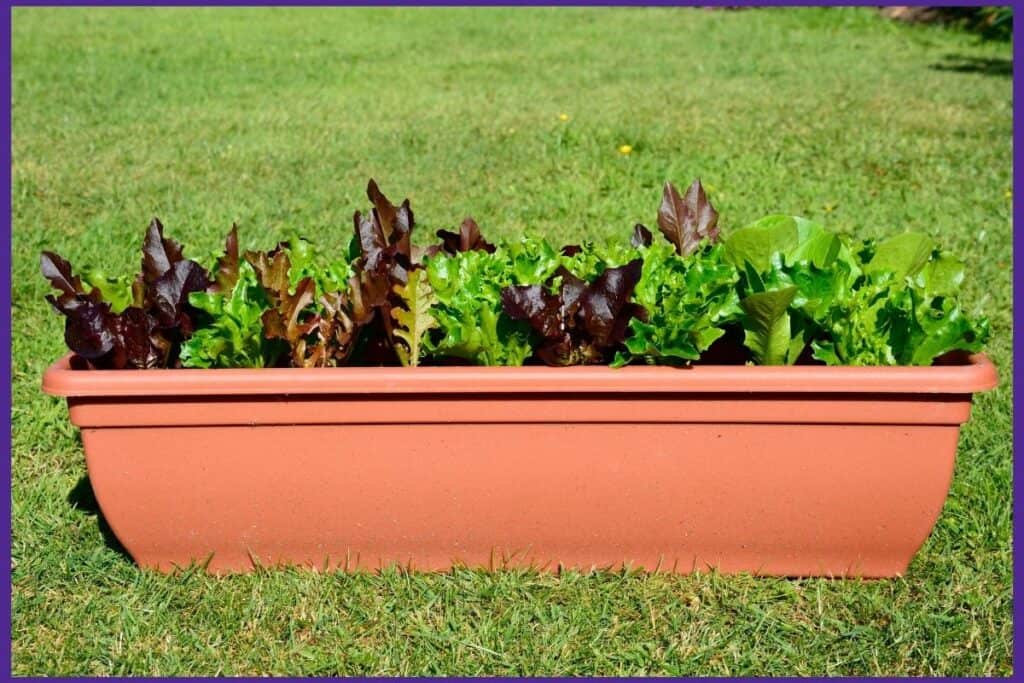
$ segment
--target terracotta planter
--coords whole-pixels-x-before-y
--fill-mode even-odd
[[[631,567],[682,572],[705,569],[778,575],[898,576],[924,541],[941,511],[953,471],[959,428],[968,418],[973,393],[996,386],[995,368],[983,355],[960,364],[922,368],[770,367],[703,366],[687,370],[661,367],[381,368],[226,370],[73,371],[65,357],[46,371],[43,390],[68,398],[71,420],[81,428],[91,483],[109,526],[140,565],[164,570],[207,559],[212,572],[247,571],[256,563],[375,569],[390,562],[432,571],[460,563],[472,566]]]

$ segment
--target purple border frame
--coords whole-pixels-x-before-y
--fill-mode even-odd
[[[1014,306],[1013,315],[1014,336],[1013,341],[1014,370],[1012,379],[1014,396],[1013,401],[1013,529],[1012,533],[1013,553],[1013,653],[1012,658],[1014,671],[1018,670],[1020,641],[1019,630],[1021,603],[1017,599],[1023,586],[1019,556],[1016,552],[1022,523],[1021,516],[1024,509],[1021,504],[1019,487],[1024,467],[1017,448],[1017,437],[1021,432],[1021,426],[1024,422],[1017,410],[1017,400],[1024,385],[1018,365],[1024,346],[1018,331],[1024,328],[1024,316],[1019,307]],[[1013,192],[1018,192],[1024,178],[1024,151],[1021,144],[1022,138],[1016,104],[1021,102],[1024,91],[1024,81],[1016,69],[1013,78]],[[1023,232],[1021,219],[1024,212],[1015,193],[1012,210],[1013,228],[1012,266],[1013,270],[1013,304],[1024,297],[1024,275],[1020,273],[1021,262],[1018,246]],[[1024,37],[1024,29],[1017,20],[1013,33],[1013,63],[1017,64],[1022,53],[1021,42]]]
[[[683,5],[728,6],[878,6],[884,3],[855,0],[844,2],[814,2],[807,0],[765,0],[760,2],[712,0],[700,3],[685,3],[668,0],[564,0],[557,2],[546,0],[490,1],[472,0],[408,0],[357,2],[333,2],[321,0],[300,0],[296,2],[274,2],[266,0],[233,0],[204,3],[191,0],[95,0],[91,2],[76,0],[4,0],[0,44],[3,53],[2,104],[0,108],[0,124],[5,134],[1,173],[5,190],[2,197],[3,273],[5,279],[0,296],[0,306],[9,314],[0,317],[0,334],[4,345],[3,374],[3,404],[7,414],[11,414],[11,384],[12,374],[11,339],[12,231],[13,223],[11,181],[12,149],[12,13],[15,6],[255,6],[263,5],[316,6],[572,6],[666,6]],[[11,428],[3,436],[7,454],[2,466],[8,493],[3,508],[9,559],[1,564],[7,598],[3,604],[4,667],[0,676],[10,676],[12,663],[11,580],[10,554],[11,538]],[[1024,230],[1020,227],[1023,211],[1017,201],[1013,204],[1013,300],[1024,297],[1024,277],[1020,272],[1021,261],[1016,245]],[[1024,464],[1014,448],[1013,479],[1013,541],[1016,548],[1024,507],[1018,497],[1018,484],[1024,471]],[[1013,186],[1016,193],[1022,184],[1024,159],[1017,114],[1015,108],[1013,138]],[[1013,433],[1015,437],[1024,423],[1016,411],[1016,399],[1024,385],[1015,363],[1013,378],[1014,397]],[[1017,625],[1021,614],[1020,603],[1014,599],[1013,616],[1013,669],[1017,670],[1019,642]],[[907,5],[953,6],[978,6],[1010,3],[941,0],[929,3],[910,1]],[[1024,30],[1018,20],[1013,33],[1013,62],[1018,63]],[[1014,595],[1019,594],[1024,584],[1016,551],[1013,555]],[[1019,102],[1024,91],[1024,82],[1018,73],[1013,73],[1013,101]],[[1016,306],[1013,313],[1014,330],[1024,329],[1024,316]],[[1015,362],[1024,348],[1020,336],[1014,335],[1013,353]],[[595,677],[591,680],[622,680]],[[805,680],[791,678],[777,680]]]
[[[314,7],[319,6],[374,7],[389,6],[436,7],[469,6],[473,7],[604,6],[629,6],[652,7],[666,6],[699,7],[798,7],[802,6],[817,7],[829,6],[842,7],[878,7],[897,4],[867,0],[850,0],[846,2],[803,0],[735,0],[731,2],[719,0],[708,0],[704,2],[682,2],[675,0],[435,0],[367,0],[350,2],[329,0],[297,0],[281,2],[270,0],[216,0],[212,2],[199,2],[195,0],[73,0],[4,0],[3,4],[9,7],[25,6],[30,7],[168,6],[175,7],[204,6],[231,7],[283,6]],[[902,4],[910,6],[956,7],[976,7],[1013,4],[1009,2],[987,2],[976,0],[939,0],[935,2],[923,2],[913,0]]]
[[[12,61],[11,28],[12,11],[8,6],[2,14],[2,44],[7,46],[4,50],[4,72],[2,82],[2,102],[0,106],[0,122],[5,134],[3,145],[3,162],[0,170],[3,180],[2,204],[4,245],[3,250],[3,264],[4,284],[0,293],[0,304],[7,315],[0,315],[4,353],[2,365],[3,369],[3,401],[7,416],[11,415],[11,390],[12,368],[11,341],[12,227],[13,223],[11,174],[12,156],[12,82],[11,65]],[[3,624],[4,638],[5,674],[11,671],[12,648],[11,639],[12,626],[11,617],[11,603],[12,599],[10,554],[11,540],[11,461],[12,457],[11,440],[11,425],[3,435],[7,456],[3,460],[3,474],[7,493],[3,507],[5,524],[3,533],[7,536],[8,559],[2,563],[3,578],[7,599],[3,604],[4,618]]]

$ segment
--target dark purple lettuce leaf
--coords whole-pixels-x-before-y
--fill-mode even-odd
[[[378,273],[404,283],[407,279],[407,273],[412,267],[412,255],[408,235],[403,236],[392,229],[391,236],[400,235],[396,242],[389,241],[383,223],[379,220],[377,209],[373,209],[369,215],[364,215],[357,211],[354,216],[355,230],[358,238],[360,253],[357,263],[358,268]],[[412,215],[409,211],[410,220]]]
[[[146,232],[143,247],[142,274],[144,282],[150,284],[154,282],[171,268],[173,264],[183,259],[183,254],[181,246],[173,240],[163,237],[163,224],[154,216]]]
[[[381,252],[388,248],[387,240],[379,226],[374,220],[373,211],[366,216],[357,210],[353,216],[355,232],[358,240],[360,252],[360,258],[365,262],[371,260],[375,261],[381,259]]]
[[[661,205],[658,214],[658,222],[660,230],[669,241],[675,245],[677,253],[683,256],[689,255],[698,249],[703,239],[713,243],[719,239],[719,231],[717,227],[718,214],[709,201],[698,178],[693,183],[682,198],[671,182],[666,182]]]
[[[527,321],[535,331],[545,338],[553,337],[561,330],[562,322],[559,312],[562,300],[560,295],[551,295],[540,285],[522,285],[506,287],[502,292],[502,307],[505,313],[513,319]]]
[[[97,360],[112,352],[116,343],[113,320],[116,316],[111,312],[110,305],[101,301],[99,289],[85,291],[79,277],[74,274],[69,263],[54,252],[43,251],[40,261],[42,274],[58,292],[59,296],[47,295],[46,299],[57,311],[65,315],[65,342],[70,349],[87,360]]]
[[[571,257],[576,255],[583,251],[582,245],[576,244],[572,244],[563,246],[560,250],[560,255],[567,257]]]
[[[478,224],[470,217],[466,217],[460,226],[458,233],[441,229],[436,232],[436,236],[442,240],[439,250],[451,255],[462,252],[477,251],[484,251],[491,254],[496,250],[496,246],[486,241],[481,234]]]
[[[369,214],[365,215],[358,211],[354,215],[354,224],[360,250],[360,258],[372,268],[380,260],[397,260],[408,270],[411,254],[411,234],[415,224],[413,213],[407,198],[399,207],[392,204],[380,190],[375,181],[370,179],[366,194],[374,205]]]
[[[80,296],[84,296],[89,299],[98,302],[100,298],[99,290],[95,289],[88,293],[83,288],[80,278],[73,274],[70,264],[54,252],[44,251],[41,255],[40,262],[42,275],[49,281],[54,288],[62,293],[58,299],[49,294],[47,298],[58,310],[62,310],[58,305],[63,306],[68,305]]]
[[[619,344],[625,340],[629,320],[634,317],[644,320],[646,316],[645,308],[629,300],[642,274],[642,259],[636,259],[620,267],[607,269],[588,287],[580,294],[580,310],[586,331],[595,341],[598,346],[611,347]]]
[[[210,286],[210,291],[228,294],[233,290],[238,281],[240,264],[237,225],[233,224],[231,229],[226,238],[224,254],[218,259],[214,271],[214,283]]]
[[[414,218],[408,198],[399,206],[393,205],[380,190],[375,181],[370,179],[367,190],[367,194],[374,206],[372,213],[375,220],[387,243],[397,245],[399,250],[407,255],[410,253],[411,233],[414,226]]]
[[[136,307],[131,307],[123,311],[118,318],[117,325],[119,341],[117,352],[119,357],[114,364],[119,367],[130,367],[140,369],[166,367],[168,359],[171,355],[173,344],[167,337],[159,333],[155,319],[144,310]],[[123,365],[119,354],[123,354]]]
[[[178,342],[191,335],[195,327],[194,318],[197,312],[188,303],[189,293],[207,290],[211,283],[209,275],[201,265],[184,257],[182,247],[173,240],[163,237],[163,224],[155,217],[148,227],[144,242],[141,281],[144,286],[143,301],[147,313],[156,319],[157,327],[166,332],[167,339]]]
[[[642,259],[636,259],[623,266],[607,269],[592,283],[588,284],[561,266],[545,286],[536,285],[507,287],[501,292],[504,313],[514,320],[526,321],[542,339],[535,355],[546,364],[559,366],[581,364],[607,363],[626,337],[629,320],[634,317],[646,318],[646,311],[630,300],[642,271]],[[558,291],[550,291],[557,279]]]
[[[648,228],[642,224],[637,223],[635,226],[630,241],[632,246],[636,248],[644,247],[648,247],[652,244],[653,236]]]
[[[63,310],[66,316],[65,333],[65,341],[69,349],[90,361],[97,361],[112,353],[118,344],[117,333],[117,315],[112,313],[109,304],[82,299],[77,301],[73,306]]]
[[[187,337],[194,331],[193,310],[188,302],[189,293],[205,291],[211,283],[207,273],[198,263],[188,260],[180,260],[153,282],[148,291],[150,313],[155,317],[160,329],[177,329],[180,335]]]
[[[86,302],[66,316],[65,341],[69,348],[93,367],[100,369],[142,369],[166,367],[172,350],[172,342],[157,332],[155,320],[143,309],[131,306],[118,314],[112,313],[108,303]]]
[[[399,206],[394,206],[383,194],[372,178],[368,184],[367,195],[373,204],[370,214],[365,216],[357,211],[354,215],[355,228],[361,252],[360,260],[369,270],[378,270],[381,263],[385,263],[392,276],[404,283],[407,278],[407,272],[411,267],[411,233],[414,226],[414,216],[407,199]]]

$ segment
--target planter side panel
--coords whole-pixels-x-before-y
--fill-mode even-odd
[[[165,570],[208,558],[213,572],[248,571],[255,563],[374,569],[394,562],[424,570],[446,569],[454,563],[490,568],[504,565],[579,568],[628,566],[682,572],[707,569],[779,575],[852,575],[879,577],[901,574],[937,520],[950,484],[959,424],[806,424],[508,422],[453,423],[190,426],[82,428],[90,476],[100,507],[118,538],[141,565]],[[452,420],[467,406],[449,404]]]

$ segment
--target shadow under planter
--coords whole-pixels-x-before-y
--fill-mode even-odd
[[[83,476],[69,492],[66,499],[72,508],[87,515],[96,515],[99,530],[106,546],[110,549],[119,554],[124,561],[133,563],[132,557],[120,542],[104,516],[97,500],[88,476]]]

